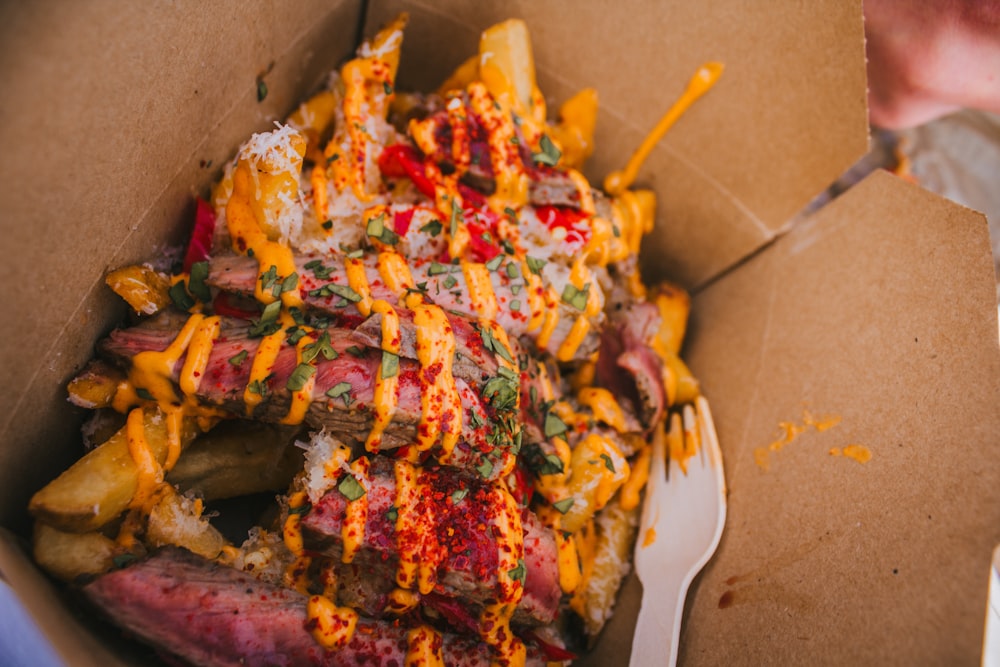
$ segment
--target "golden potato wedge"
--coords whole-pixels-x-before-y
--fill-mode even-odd
[[[597,536],[594,546],[592,566],[589,570],[589,575],[578,592],[579,598],[576,610],[581,617],[588,640],[593,641],[611,616],[618,590],[624,577],[629,570],[641,510],[638,506],[630,510],[623,510],[616,498],[600,512],[595,519]]]
[[[650,299],[658,308],[661,318],[661,322],[657,335],[657,343],[661,346],[663,351],[678,355],[680,351],[686,331],[691,306],[689,293],[679,286],[671,283],[663,282],[656,286]]]
[[[166,276],[158,273],[148,266],[140,265],[126,267],[113,271],[106,276],[106,284],[133,308],[137,314],[146,315],[153,315],[172,303],[169,295],[170,283]]]
[[[76,406],[91,409],[107,408],[111,407],[120,383],[125,380],[125,373],[103,361],[93,360],[81,372],[68,383],[67,388],[69,401]]]
[[[295,474],[303,467],[303,451],[292,443],[299,429],[244,421],[235,421],[222,424],[196,439],[186,450],[166,477],[167,481],[177,486],[182,492],[193,491],[206,500],[229,498],[265,491],[275,491],[287,488]]]
[[[29,504],[29,513],[35,518],[61,530],[80,533],[96,530],[115,518],[128,507],[138,487],[137,467],[129,452],[127,428],[123,426],[112,438],[87,454],[33,496]],[[143,419],[146,439],[155,458],[162,466],[168,451],[166,418],[157,408],[143,409]],[[196,421],[192,419],[183,419],[180,436],[182,448],[191,443],[198,431]]]
[[[64,581],[71,582],[82,576],[98,575],[108,571],[115,566],[115,558],[120,552],[113,540],[98,532],[72,533],[64,532],[41,522],[36,522],[33,535],[33,552],[35,560],[41,567],[54,576]]]
[[[169,485],[163,485],[158,502],[150,509],[145,536],[145,540],[149,546],[156,547],[171,545],[183,547],[194,553],[209,559],[217,557],[226,543],[221,533],[202,516],[203,507],[201,502],[179,494]]]

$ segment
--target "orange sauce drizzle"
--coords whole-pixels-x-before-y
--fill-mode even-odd
[[[385,354],[379,365],[375,380],[375,386],[373,404],[375,410],[374,423],[365,443],[368,452],[377,452],[380,446],[382,437],[394,414],[398,400],[399,373],[398,368],[398,356],[400,345],[399,317],[394,308],[387,301],[377,300],[372,303],[372,311],[382,315],[381,326],[381,348],[384,352],[397,356],[397,370],[392,374],[387,376],[388,370],[385,366]]]
[[[342,563],[352,563],[364,540],[368,511],[368,496],[365,492],[357,498],[348,502],[347,508],[342,528],[342,540],[343,544]],[[365,457],[359,457],[350,464],[350,471],[367,492],[369,485],[368,474],[371,461]]]
[[[407,652],[404,665],[408,667],[444,667],[442,636],[428,625],[420,625],[409,630],[407,634]]]

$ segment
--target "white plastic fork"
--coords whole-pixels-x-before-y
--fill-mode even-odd
[[[680,420],[676,414],[671,423],[671,435],[665,437],[661,430],[654,438],[649,476],[634,558],[635,569],[643,587],[642,601],[633,639],[630,666],[676,665],[682,617],[688,589],[692,581],[713,555],[721,538],[726,516],[726,492],[721,452],[707,400],[700,396],[696,402],[696,411],[686,406],[682,436]],[[688,457],[670,457],[668,477],[666,473],[667,437],[683,438]],[[691,446],[698,448],[692,454]]]

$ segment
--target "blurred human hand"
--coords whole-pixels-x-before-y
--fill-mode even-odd
[[[1000,0],[864,0],[868,63],[870,123],[886,129],[901,129],[916,126],[963,108],[1000,112]]]

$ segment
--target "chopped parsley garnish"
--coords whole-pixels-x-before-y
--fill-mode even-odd
[[[296,345],[307,332],[299,326],[293,326],[285,329],[286,337],[286,341],[291,345]]]
[[[517,219],[517,211],[510,207],[505,207],[503,212],[511,218],[515,220]]]
[[[492,352],[508,362],[513,363],[513,358],[510,351],[501,341],[497,340],[489,326],[483,326],[479,329],[484,348]],[[507,369],[501,368],[502,371]]]
[[[258,78],[256,82],[256,90],[257,98],[258,102],[262,102],[267,97],[268,93],[268,88],[265,82],[262,78]]]
[[[112,559],[113,565],[118,569],[122,569],[130,563],[136,560],[136,556],[130,553],[124,553],[113,556]]]
[[[526,577],[526,568],[523,559],[518,559],[516,567],[508,571],[508,576],[513,580],[519,581],[523,584]]]
[[[262,290],[268,290],[274,285],[278,277],[276,265],[271,265],[268,270],[261,274],[260,278]]]
[[[308,513],[311,509],[311,504],[305,501],[303,504],[288,508],[288,515],[302,516]]]
[[[428,269],[428,275],[434,276],[450,272],[450,267],[435,261],[433,261]]]
[[[606,467],[611,473],[616,473],[615,467],[612,458],[607,454],[602,453],[600,456],[604,461]]]
[[[352,345],[345,350],[354,357],[361,358],[365,356],[365,351],[356,345]]]
[[[328,219],[321,223],[321,226],[323,229],[328,231],[332,229],[333,225],[333,224],[332,220]]]
[[[388,520],[395,523],[398,519],[398,508],[394,506],[390,506],[390,508],[386,511],[385,515]]]
[[[493,471],[494,467],[493,463],[489,459],[484,459],[480,465],[476,466],[476,469],[479,473],[484,479],[489,479]]]
[[[300,308],[292,306],[287,310],[290,316],[296,325],[303,326],[306,324],[306,320],[305,315]]]
[[[503,254],[498,254],[492,259],[488,261],[485,265],[489,271],[493,271],[497,270],[500,266],[504,258]]]
[[[541,270],[545,265],[547,263],[546,260],[528,256],[525,257],[528,268],[532,273],[536,275],[540,275]]]
[[[172,286],[168,291],[168,293],[173,303],[180,309],[185,311],[189,310],[195,306],[195,302],[187,292],[185,282],[182,280]]]
[[[544,434],[546,438],[550,438],[564,434],[568,430],[568,426],[566,424],[560,417],[550,411],[545,417],[544,426]]]
[[[148,400],[150,401],[155,400],[154,396],[145,388],[141,387],[136,388],[136,393],[138,397],[144,400]]]
[[[586,307],[589,297],[590,282],[585,285],[581,290],[568,282],[563,291],[561,297],[562,301],[572,306],[578,310],[583,311]]]
[[[561,514],[565,514],[574,504],[574,497],[569,497],[552,503],[553,508],[560,512]]]
[[[435,237],[439,235],[443,229],[442,223],[438,219],[434,219],[419,228],[419,231],[424,232],[433,237]]]
[[[265,307],[259,320],[253,321],[249,330],[250,337],[261,337],[271,335],[275,333],[281,329],[281,325],[278,320],[281,308],[281,301],[274,301]]]
[[[349,406],[353,401],[350,395],[350,393],[352,386],[349,382],[343,381],[335,385],[324,393],[326,396],[334,399],[342,397],[346,406]]]
[[[457,489],[451,494],[451,498],[453,505],[458,505],[465,498],[468,493],[468,489]]]
[[[477,428],[485,424],[485,422],[481,416],[473,409],[469,409],[469,420],[470,424],[473,428]]]
[[[289,391],[301,391],[312,376],[316,374],[316,367],[310,364],[299,364],[288,378],[288,382],[285,383],[285,388]]]
[[[258,395],[262,397],[266,397],[268,390],[266,380],[254,380],[248,384],[247,390],[252,394]]]
[[[386,96],[389,96],[393,94],[393,88],[391,84],[389,82],[385,81],[384,83],[383,81],[383,89]]]
[[[381,368],[381,377],[384,379],[395,377],[398,373],[399,367],[399,357],[397,354],[383,350],[382,355]]]
[[[349,286],[330,283],[320,288],[308,291],[309,296],[316,297],[329,297],[335,295],[344,299],[349,302],[354,303],[361,301],[362,296]]]
[[[211,300],[211,293],[206,283],[209,273],[209,264],[206,260],[192,264],[190,271],[190,278],[188,288],[193,296],[201,301],[206,303]]]
[[[549,166],[555,166],[561,157],[561,152],[555,145],[547,135],[543,134],[540,140],[540,146],[541,152],[533,154],[533,158],[536,164],[541,164]]]
[[[442,284],[445,289],[450,289],[457,284],[457,280],[454,276],[450,275],[445,278]]]
[[[544,456],[543,462],[535,469],[538,475],[546,475],[562,473],[564,469],[563,463],[556,454],[549,454]]]
[[[328,332],[323,332],[319,339],[312,343],[306,345],[302,351],[302,360],[307,363],[310,363],[322,354],[323,359],[330,360],[335,359],[338,355],[335,349],[332,348],[330,338]]]
[[[304,265],[304,268],[309,269],[318,280],[328,280],[334,269],[329,267],[325,267],[321,260],[317,259],[316,260],[312,260]]]
[[[365,495],[366,491],[365,487],[361,484],[353,474],[344,474],[337,487],[339,492],[349,501],[353,501],[358,499]]]
[[[358,248],[358,249],[347,250],[345,254],[347,258],[352,259],[359,259],[363,257],[364,253],[363,249]]]
[[[520,308],[521,304],[519,299],[515,299],[510,302],[510,308],[512,311],[519,312]]]
[[[296,289],[298,285],[298,274],[294,272],[288,276],[279,284],[275,284],[272,290],[273,297],[278,297],[283,293],[292,291]]]
[[[512,279],[516,279],[520,277],[520,271],[517,264],[515,262],[511,262],[506,265],[505,270],[508,277]]]
[[[399,238],[398,234],[386,225],[386,216],[384,212],[369,220],[366,227],[366,232],[369,237],[376,238],[386,245],[394,245],[398,242]]]
[[[519,388],[519,384],[516,379],[505,377],[501,374],[490,378],[486,383],[483,390],[483,396],[491,405],[496,411],[504,411],[511,410],[516,406],[518,397]],[[502,368],[499,370],[508,370]]]
[[[234,366],[239,366],[247,359],[248,355],[248,350],[243,350],[232,357],[228,358],[228,363]]]
[[[449,225],[449,233],[451,238],[455,238],[457,234],[459,221],[461,214],[460,207],[456,206],[453,203]]]

